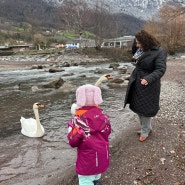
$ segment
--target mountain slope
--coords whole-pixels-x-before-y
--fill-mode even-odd
[[[134,16],[138,18],[146,20],[157,13],[158,9],[160,8],[163,3],[167,2],[171,2],[180,4],[184,6],[185,6],[185,1],[181,0],[83,0],[86,1],[89,5],[89,7],[93,7],[97,4],[101,4],[103,3],[105,7],[106,7],[113,13],[122,13]],[[56,6],[61,6],[63,2],[68,1],[70,0],[43,0],[46,2],[52,4]]]
[[[65,30],[66,28],[65,15],[61,13],[64,12],[60,8],[64,1],[48,0],[10,0],[6,1],[4,0],[0,0],[0,18],[7,20],[12,21],[19,23],[19,28],[22,23],[29,23],[32,27],[41,28],[61,30]],[[131,35],[141,28],[143,24],[143,21],[131,16],[121,13],[119,13],[112,16],[111,20],[103,20],[106,32],[105,34],[100,35],[107,38],[120,36],[125,35]],[[89,11],[88,20],[85,16],[86,21],[88,21],[88,28],[86,25],[81,28],[94,33],[97,22],[96,22],[95,14]],[[5,28],[6,25],[2,22],[0,25],[0,30],[6,30],[7,27]],[[69,22],[73,24],[73,19]],[[11,30],[15,33],[17,31]],[[67,10],[68,14],[70,14]]]
[[[0,0],[0,17],[2,17],[13,21],[22,22],[28,22],[34,25],[43,26],[45,25],[54,26],[55,21],[57,18],[56,13],[55,15],[56,8],[47,4],[46,2],[38,0],[7,0],[9,1]]]

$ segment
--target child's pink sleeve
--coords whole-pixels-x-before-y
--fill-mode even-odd
[[[70,145],[72,147],[78,147],[80,145],[81,141],[82,140],[84,135],[84,131],[78,127],[72,124],[74,123],[70,122],[72,121],[68,122],[68,133],[67,137]]]

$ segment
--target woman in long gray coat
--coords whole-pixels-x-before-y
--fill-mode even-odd
[[[130,109],[134,112],[138,114],[141,126],[141,130],[136,133],[140,135],[139,140],[141,142],[146,140],[148,136],[152,131],[151,118],[155,116],[159,110],[160,88],[160,79],[164,74],[166,70],[166,64],[167,54],[165,50],[161,48],[158,41],[151,35],[142,29],[140,32],[136,33],[135,37],[136,39],[136,45],[138,49],[132,58],[135,60],[135,68],[132,73],[130,79],[127,90],[125,98],[124,107],[129,104]]]

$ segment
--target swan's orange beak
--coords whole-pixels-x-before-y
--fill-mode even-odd
[[[107,79],[112,79],[114,78],[110,75],[107,75]]]
[[[44,108],[44,105],[42,104],[38,104],[39,109],[40,108]]]

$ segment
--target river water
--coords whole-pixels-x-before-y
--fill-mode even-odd
[[[33,69],[35,70],[4,70],[0,71],[0,109],[1,113],[0,122],[0,184],[3,185],[36,185],[38,184],[43,185],[46,180],[59,172],[63,172],[75,163],[76,149],[71,149],[67,142],[67,124],[71,117],[70,110],[71,105],[75,100],[75,93],[73,92],[63,93],[53,89],[36,92],[31,91],[32,86],[45,84],[60,76],[66,81],[69,81],[77,87],[81,85],[89,83],[94,84],[97,79],[102,75],[93,73],[98,68],[110,70],[110,75],[117,76],[116,72],[108,68],[109,64],[101,64],[103,65],[83,66],[77,66],[66,68],[64,72],[54,73],[49,73],[43,70]],[[20,116],[27,118],[34,117],[32,106],[34,102],[40,102],[44,104],[46,108],[39,110],[41,123],[45,129],[45,135],[41,138],[30,138],[22,135],[21,132]],[[114,115],[110,114],[122,106],[123,102],[122,102],[125,89],[116,88],[109,88],[105,83],[101,84],[102,93],[104,102],[101,107],[114,119]],[[113,125],[113,132],[110,137],[113,138],[124,128],[124,124]],[[70,76],[65,76],[69,73],[74,74]],[[20,82],[20,87],[18,90],[17,86]]]

